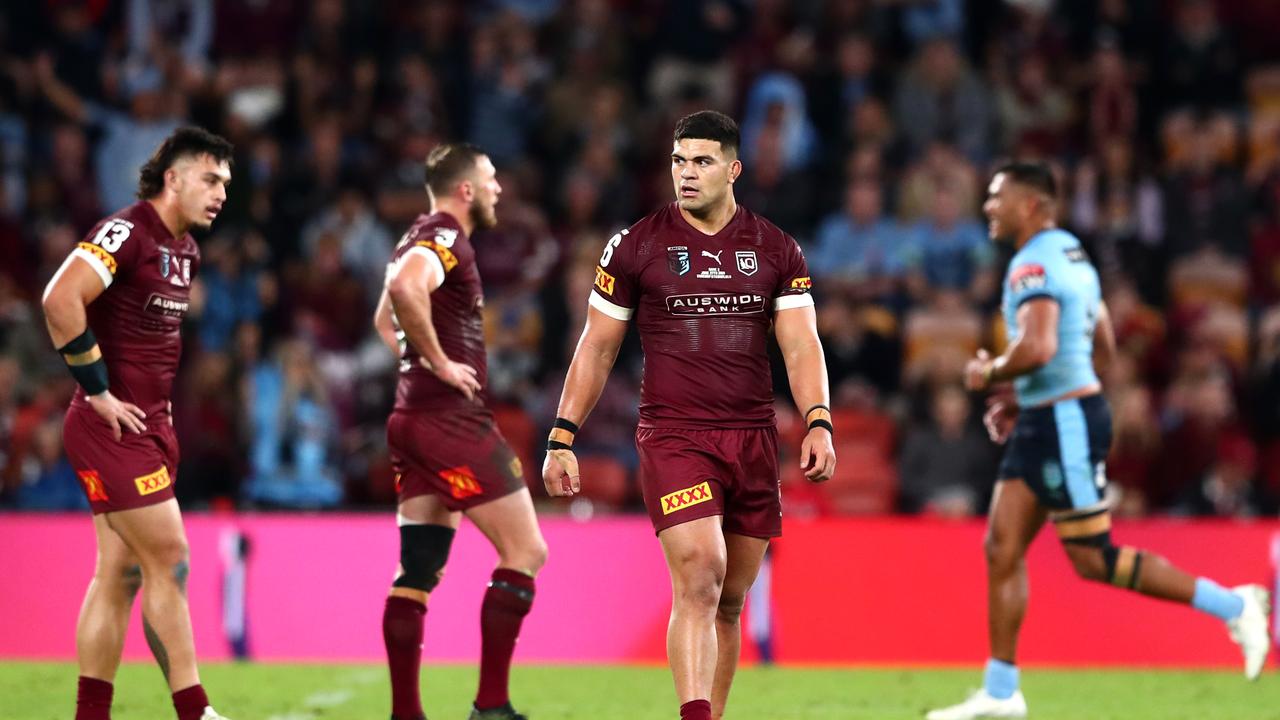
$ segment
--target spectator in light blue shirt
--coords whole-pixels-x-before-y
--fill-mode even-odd
[[[916,302],[926,302],[938,291],[953,291],[966,295],[972,303],[982,304],[990,300],[994,289],[995,276],[993,270],[994,254],[983,227],[963,205],[963,199],[955,187],[942,184],[937,186],[930,209],[930,217],[913,226],[908,261],[910,265],[909,289]]]
[[[844,210],[824,218],[815,236],[815,246],[809,254],[809,266],[822,291],[842,292],[860,299],[888,301],[892,298],[907,270],[909,236],[898,223],[884,214],[882,192],[878,183],[869,179],[856,179],[847,186]]]

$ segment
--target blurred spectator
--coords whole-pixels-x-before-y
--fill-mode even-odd
[[[881,308],[856,304],[838,295],[830,295],[818,307],[818,327],[828,370],[828,379],[834,404],[843,407],[877,408],[886,404],[898,388],[902,348],[898,340],[896,320],[891,313]]]
[[[909,429],[901,455],[901,486],[899,492],[900,509],[906,512],[922,512],[950,517],[971,516],[981,511],[989,488],[994,467],[989,444],[981,430],[970,421],[969,397],[963,389],[955,385],[946,385],[933,393],[928,421]]]
[[[1110,285],[1122,276],[1134,279],[1144,298],[1156,300],[1163,298],[1166,261],[1161,250],[1164,234],[1164,213],[1161,189],[1154,179],[1138,171],[1133,159],[1133,145],[1125,138],[1114,136],[1101,140],[1097,157],[1087,157],[1077,166],[1070,214],[1072,227],[1084,237],[1092,251],[1092,258],[1105,284]]]
[[[907,138],[911,151],[921,153],[931,141],[940,139],[952,142],[972,161],[982,162],[989,156],[991,125],[990,99],[981,80],[960,54],[954,42],[944,38],[930,40],[921,48],[911,66],[901,78],[894,100],[894,119]]]
[[[855,180],[847,186],[844,209],[824,219],[816,232],[814,248],[808,255],[809,269],[818,280],[815,284],[821,294],[846,294],[865,299],[892,300],[907,269],[909,236],[897,223],[884,214],[879,183],[869,180]]]
[[[20,470],[20,481],[15,494],[15,506],[20,509],[49,511],[62,510],[86,510],[89,505],[76,474],[63,452],[61,415],[54,415],[35,427],[30,452]]]
[[[218,353],[228,350],[234,332],[243,323],[257,323],[263,314],[264,305],[274,304],[274,277],[264,276],[265,240],[255,233],[246,235],[238,242],[225,235],[216,236],[203,245],[201,269],[197,281],[201,292],[195,309],[198,316],[200,348],[205,352]]]
[[[938,184],[933,198],[931,217],[918,223],[911,229],[912,237],[907,245],[910,258],[909,288],[917,302],[926,302],[937,291],[964,293],[972,304],[981,306],[991,298],[996,286],[996,277],[993,266],[994,252],[984,228],[962,206],[963,199],[955,188]]]
[[[333,506],[341,501],[343,492],[334,462],[334,419],[325,388],[309,349],[299,340],[289,340],[281,343],[275,360],[259,364],[249,377],[245,390],[248,429],[250,434],[250,472],[244,490],[247,500],[271,507],[292,508],[316,508]]]
[[[1003,86],[996,92],[996,108],[1004,147],[1032,151],[1039,156],[1055,155],[1065,149],[1068,139],[1067,135],[1073,110],[1069,97],[1063,89],[1053,84],[1045,58],[1038,54],[1029,54],[1016,68],[1011,84]]]
[[[1233,505],[1250,493],[1240,487],[1239,475],[1245,464],[1252,473],[1251,444],[1240,423],[1228,375],[1219,367],[1210,366],[1206,372],[1189,363],[1172,385],[1165,401],[1165,430],[1160,461],[1157,472],[1161,482],[1152,486],[1149,499],[1154,507],[1168,508],[1178,507],[1185,512],[1205,512],[1203,493],[1209,492],[1229,494],[1234,498],[1225,501]],[[1218,489],[1207,489],[1205,484],[1226,483]],[[1219,475],[1224,470],[1228,473],[1225,479]]]
[[[1231,109],[1240,99],[1240,61],[1234,41],[1219,23],[1214,3],[1209,0],[1178,0],[1173,17],[1172,32],[1166,35],[1159,70],[1155,75],[1158,80],[1164,108],[1170,110],[1188,107],[1198,109]]]
[[[662,45],[648,77],[648,90],[654,101],[661,104],[669,104],[690,87],[696,87],[708,98],[713,108],[728,109],[733,101],[733,68],[727,57],[731,46],[748,22],[746,3],[741,0],[669,0],[664,2],[662,19],[656,25],[663,30],[659,36]]]
[[[758,161],[761,135],[768,133],[775,137],[780,149],[782,169],[787,172],[805,169],[817,148],[817,137],[807,112],[804,91],[797,79],[787,73],[773,72],[760,77],[749,91],[741,127],[742,141],[742,161],[749,166]]]
[[[1245,226],[1247,205],[1240,172],[1222,161],[1223,148],[1221,135],[1212,123],[1202,123],[1187,134],[1188,146],[1186,158],[1172,167],[1165,191],[1166,228],[1168,233],[1167,246],[1173,257],[1183,256],[1206,246],[1212,246],[1225,253],[1241,257],[1247,252],[1248,240]]]
[[[357,184],[345,184],[339,189],[336,201],[302,228],[302,241],[304,253],[309,257],[314,255],[321,238],[327,236],[334,237],[340,248],[342,266],[365,288],[366,305],[373,308],[380,293],[387,263],[391,255],[393,241],[389,232],[378,220],[373,212],[364,189]]]
[[[1161,436],[1151,394],[1144,386],[1128,385],[1108,393],[1112,408],[1113,427],[1111,451],[1106,461],[1107,477],[1119,491],[1119,500],[1115,508],[1117,514],[1127,516],[1142,516],[1148,512],[1148,498],[1153,492],[1152,484],[1161,481],[1156,475],[1161,449]]]
[[[1133,138],[1139,122],[1138,99],[1126,60],[1114,42],[1103,36],[1094,54],[1089,68],[1087,116],[1087,136],[1091,145],[1096,148],[1109,138],[1119,138],[1130,142]]]

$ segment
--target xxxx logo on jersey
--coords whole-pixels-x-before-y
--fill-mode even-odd
[[[664,515],[711,500],[712,494],[709,483],[704,481],[703,483],[662,496],[660,500]]]
[[[162,466],[160,469],[150,474],[135,478],[134,481],[140,495],[146,495],[154,493],[164,489],[171,485],[171,480],[167,468]]]
[[[93,470],[77,471],[77,475],[84,487],[86,492],[87,498],[90,502],[108,502],[108,497],[98,471]]]
[[[595,286],[608,295],[612,296],[614,291],[615,283],[615,277],[603,270],[601,266],[597,266],[596,273]]]
[[[474,473],[468,466],[460,466],[439,471],[439,476],[448,483],[451,495],[456,499],[462,499],[481,494],[482,490]]]

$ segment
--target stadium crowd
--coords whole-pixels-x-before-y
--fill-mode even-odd
[[[41,317],[40,291],[77,241],[104,215],[133,201],[138,166],[173,128],[193,122],[224,135],[237,146],[228,203],[207,237],[173,407],[184,456],[177,491],[185,507],[328,508],[386,505],[395,498],[383,430],[394,390],[395,362],[371,330],[373,309],[395,239],[426,206],[422,159],[441,140],[470,140],[486,150],[500,169],[499,226],[475,237],[486,294],[491,403],[533,482],[568,360],[583,323],[594,267],[607,237],[671,198],[667,151],[675,119],[709,106],[738,117],[744,135],[738,200],[793,234],[807,251],[835,403],[837,477],[823,486],[808,486],[792,462],[801,429],[782,381],[776,393],[787,454],[784,503],[792,515],[910,511],[962,516],[983,512],[999,454],[981,428],[982,400],[960,389],[962,364],[979,348],[1003,346],[997,306],[1006,255],[988,242],[980,211],[988,169],[1001,157],[1052,159],[1066,193],[1061,222],[1084,239],[1101,274],[1122,355],[1104,377],[1114,416],[1115,444],[1108,466],[1120,512],[1244,516],[1277,513],[1280,482],[1280,63],[1269,29],[1280,25],[1280,9],[1265,0],[493,0],[308,0],[38,0],[0,9],[0,506],[35,509],[81,508],[85,501],[61,448],[62,416],[74,384],[50,343]],[[633,441],[641,356],[633,337],[577,444],[587,491],[573,512],[638,508]]]

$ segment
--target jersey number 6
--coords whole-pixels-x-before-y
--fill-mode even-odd
[[[612,258],[613,253],[615,248],[619,246],[623,236],[628,234],[628,229],[623,229],[622,231],[614,235],[607,243],[600,260],[600,267],[607,267]]]

